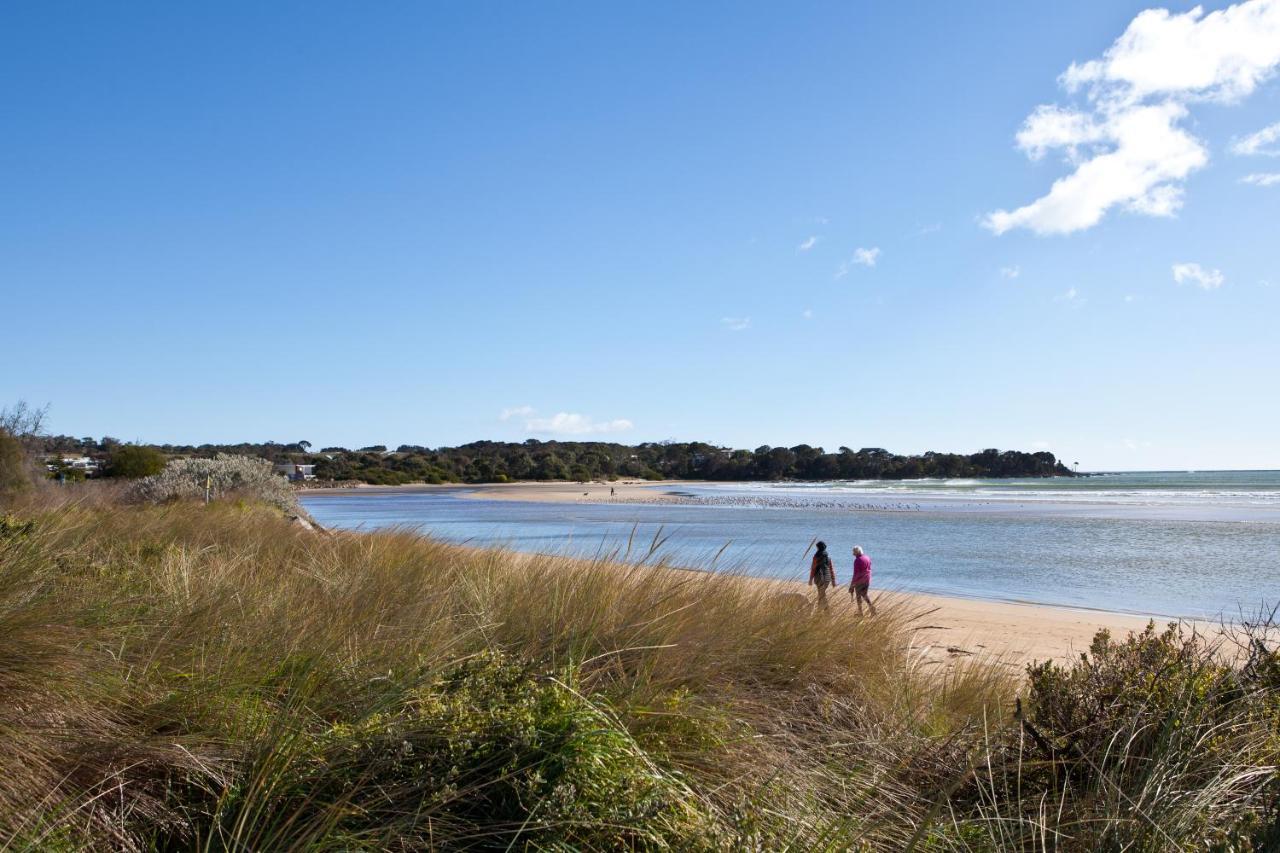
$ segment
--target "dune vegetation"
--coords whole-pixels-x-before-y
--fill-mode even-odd
[[[1099,637],[1091,654],[1067,667],[1044,664],[1015,679],[991,661],[966,661],[944,671],[919,666],[907,650],[913,614],[887,608],[875,619],[809,612],[773,585],[734,575],[673,570],[645,547],[588,561],[457,547],[401,531],[352,534],[308,530],[271,506],[249,499],[134,504],[86,486],[11,497],[0,523],[0,843],[4,850],[463,850],[1068,850],[1275,849],[1280,791],[1280,661],[1260,625],[1229,655],[1176,628],[1123,639]]]

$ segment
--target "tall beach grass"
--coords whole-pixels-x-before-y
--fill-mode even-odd
[[[1261,849],[1275,838],[1280,720],[1280,665],[1262,630],[1244,655],[1223,657],[1202,640],[1174,632],[1098,642],[1087,660],[1014,678],[993,661],[971,660],[936,673],[916,664],[908,640],[914,613],[887,607],[874,619],[798,607],[784,586],[729,574],[666,567],[657,551],[637,562],[574,559],[452,546],[404,531],[351,534],[308,531],[252,500],[131,506],[110,498],[33,497],[9,505],[0,533],[0,838],[3,849],[236,850],[466,849],[1071,850]]]

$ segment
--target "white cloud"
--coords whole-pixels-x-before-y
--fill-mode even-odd
[[[942,231],[943,226],[941,222],[935,222],[920,227],[917,232],[918,236],[925,236]]]
[[[865,248],[860,247],[855,250],[852,260],[854,263],[870,267],[874,267],[881,252],[879,247]]]
[[[1280,147],[1270,147],[1280,141],[1280,121],[1236,141],[1232,147],[1232,152],[1238,155],[1249,155],[1280,156]]]
[[[1021,272],[1020,267],[1015,265],[1000,268],[1000,275],[1006,279],[1015,279],[1019,277]]]
[[[1069,92],[1087,87],[1111,100],[1138,100],[1171,96],[1225,102],[1236,101],[1250,94],[1280,63],[1280,3],[1275,0],[1249,0],[1206,15],[1201,5],[1179,15],[1164,9],[1147,9],[1137,15],[1123,34],[1099,59],[1080,64],[1073,63],[1060,79]]]
[[[633,423],[625,418],[606,421],[595,421],[581,414],[560,412],[549,418],[530,418],[525,425],[528,431],[534,433],[561,435],[578,435],[623,432],[633,428]]]
[[[752,320],[748,317],[726,317],[721,319],[721,323],[723,327],[731,331],[742,331],[750,328]]]
[[[535,409],[529,405],[520,406],[503,409],[500,415],[500,420],[507,421],[514,417],[529,417],[535,413]]]
[[[1027,205],[1012,211],[997,210],[988,215],[983,224],[998,235],[1022,226],[1040,234],[1064,234],[1092,227],[1114,206],[1123,205],[1131,211],[1157,216],[1170,216],[1181,207],[1183,189],[1179,181],[1208,162],[1208,152],[1201,143],[1176,125],[1188,114],[1185,106],[1169,102],[1160,105],[1129,108],[1105,118],[1102,127],[1104,145],[1081,162],[1073,173],[1054,181],[1048,194]],[[1078,146],[1089,141],[1092,130],[1067,144],[1069,158],[1080,158]],[[1034,154],[1047,137],[1040,135],[1027,151]]]
[[[1136,297],[1132,294],[1128,294],[1123,297],[1123,301],[1126,303],[1132,303],[1136,301]]]
[[[797,251],[806,252],[810,250],[819,242],[820,238],[817,236],[810,236],[797,246]]]
[[[985,217],[983,224],[998,235],[1015,228],[1026,228],[1038,234],[1065,234],[1094,226],[1115,206],[1150,216],[1171,216],[1182,206],[1183,180],[1209,162],[1206,146],[1180,126],[1189,116],[1188,104],[1209,101],[1228,103],[1245,98],[1280,65],[1280,0],[1249,0],[1206,15],[1201,6],[1179,15],[1159,8],[1141,11],[1101,58],[1070,66],[1058,81],[1070,93],[1084,92],[1084,102],[1079,108],[1041,104],[1025,121],[1017,136],[1017,146],[1033,160],[1060,149],[1075,171],[1055,181],[1046,195],[1013,211],[997,210]]]
[[[1072,287],[1067,290],[1055,298],[1055,301],[1060,301],[1073,302],[1078,298],[1079,294],[1078,289]]]
[[[812,309],[804,309],[802,312],[802,317],[807,320],[812,319],[814,315]]]
[[[1206,269],[1197,263],[1177,263],[1172,266],[1173,277],[1176,283],[1181,284],[1189,281],[1194,283],[1199,287],[1205,290],[1211,290],[1219,288],[1224,282],[1225,278],[1221,271],[1217,269]]]
[[[1241,182],[1261,187],[1269,187],[1275,185],[1280,184],[1280,173],[1254,173],[1241,178]]]
[[[854,250],[853,256],[848,260],[841,263],[834,277],[838,279],[844,277],[850,272],[853,265],[859,265],[871,268],[876,266],[881,251],[879,247],[868,248],[860,247]]]

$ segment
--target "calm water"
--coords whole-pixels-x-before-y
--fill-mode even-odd
[[[323,525],[369,529],[403,524],[454,542],[499,543],[527,551],[585,554],[625,550],[634,530],[633,555],[643,555],[659,530],[667,539],[660,552],[681,564],[726,567],[761,576],[803,578],[807,569],[804,550],[814,535],[830,543],[841,578],[848,579],[851,545],[860,544],[873,556],[876,586],[993,599],[1030,601],[1146,613],[1202,617],[1256,612],[1260,605],[1280,601],[1280,472],[1166,472],[1121,474],[1065,480],[937,480],[659,487],[683,495],[691,504],[532,503],[465,498],[449,492],[314,495],[303,498],[307,508]],[[606,501],[607,488],[588,488]]]

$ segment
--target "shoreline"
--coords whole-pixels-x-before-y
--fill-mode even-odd
[[[859,513],[908,513],[928,515],[1014,516],[1149,521],[1182,521],[1229,524],[1280,523],[1280,506],[1253,506],[1237,503],[1209,504],[1175,503],[1129,503],[1087,498],[1051,499],[1033,495],[992,496],[927,492],[913,493],[851,493],[819,500],[803,500],[794,495],[775,493],[744,493],[745,481],[621,480],[612,482],[522,481],[512,483],[372,485],[298,489],[298,495],[452,493],[469,500],[515,501],[535,503],[673,505]],[[695,494],[684,490],[725,488],[727,495]]]
[[[1043,603],[989,599],[882,588],[877,591],[873,581],[872,598],[877,607],[902,609],[911,614],[912,637],[908,647],[921,664],[953,666],[968,658],[995,660],[1005,667],[1020,670],[1032,662],[1053,660],[1063,664],[1088,650],[1097,632],[1107,630],[1117,639],[1142,631],[1152,622],[1158,631],[1173,622],[1210,636],[1222,634],[1223,626],[1212,622],[1154,614],[1142,614]],[[816,593],[805,581],[731,574],[763,589],[771,589],[782,595],[801,595],[816,608]],[[847,584],[837,584],[828,595],[832,609],[853,608]],[[707,575],[711,572],[672,565],[670,571]]]
[[[547,503],[605,503],[678,502],[677,496],[655,494],[653,490],[701,485],[731,485],[731,483],[718,481],[665,481],[622,480],[611,483],[598,481],[583,483],[564,481],[523,481],[511,483],[371,485],[363,484],[347,487],[301,488],[295,492],[300,496],[442,493],[456,493],[463,498]],[[616,496],[611,500],[609,494],[611,488],[615,490]],[[591,500],[581,500],[589,496]]]
[[[1034,660],[1066,661],[1088,649],[1097,631],[1106,629],[1119,638],[1144,629],[1153,620],[1158,628],[1175,621],[1215,635],[1220,629],[1215,623],[1159,614],[1147,614],[1018,600],[1006,600],[872,587],[877,604],[918,612],[911,647],[923,665],[949,665],[973,657],[995,657],[1005,665],[1019,669]],[[302,496],[448,493],[465,500],[489,500],[568,504],[595,503],[675,503],[679,497],[660,493],[693,484],[685,481],[621,481],[614,483],[523,483],[473,485],[457,484],[360,487],[300,490]],[[734,575],[784,594],[800,594],[813,603],[817,594],[800,579],[776,579]],[[852,607],[845,587],[838,587],[830,593],[833,608]],[[707,574],[703,570],[674,566],[670,570]],[[610,486],[616,491],[613,501],[608,498]],[[513,552],[518,554],[533,556],[533,552]]]

